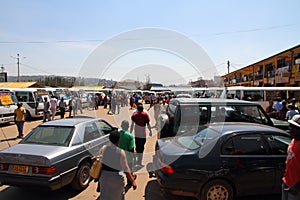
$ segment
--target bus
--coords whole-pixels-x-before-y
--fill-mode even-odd
[[[11,89],[15,94],[18,101],[23,103],[23,106],[26,110],[26,120],[29,120],[33,118],[38,118],[43,116],[43,112],[44,106],[43,101],[44,103],[44,99],[46,96],[49,100],[50,98],[48,92],[43,88],[15,88]]]
[[[14,111],[17,107],[17,99],[13,92],[11,90],[5,89],[0,89],[0,124],[2,124],[12,122],[14,121]]]
[[[271,100],[275,101],[278,97],[282,100],[287,100],[288,102],[293,99],[300,100],[300,87],[253,87],[237,86],[233,86],[231,87],[227,87],[226,90],[227,98],[235,99],[233,98],[244,100],[253,101],[257,102],[264,108],[268,107],[268,102]]]

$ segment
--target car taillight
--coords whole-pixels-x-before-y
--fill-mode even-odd
[[[174,172],[172,167],[170,166],[166,166],[160,169],[165,173],[169,174],[173,174]]]
[[[37,167],[33,166],[32,169],[32,173],[39,174],[49,174],[47,175],[53,174],[57,172],[57,170],[55,166],[47,167]]]
[[[7,171],[8,169],[8,164],[0,163],[0,171]]]

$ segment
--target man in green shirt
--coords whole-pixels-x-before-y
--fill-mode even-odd
[[[134,136],[128,131],[129,127],[129,123],[127,120],[123,120],[121,124],[121,126],[122,130],[119,131],[120,137],[120,141],[118,146],[125,151],[129,167],[130,167],[131,171],[133,170],[134,158],[134,151],[135,145],[134,140]],[[127,186],[128,185],[132,183],[130,181],[126,181],[128,182]],[[136,175],[133,175],[135,179],[136,179]]]

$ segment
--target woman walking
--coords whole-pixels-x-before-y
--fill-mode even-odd
[[[128,164],[124,150],[117,148],[120,140],[120,136],[118,131],[114,131],[109,134],[109,139],[111,143],[105,149],[103,154],[102,163],[102,167],[101,176],[99,180],[100,186],[100,200],[124,200],[125,196],[124,184],[124,178],[123,173],[127,174],[126,175],[127,179],[131,181],[134,191],[137,187],[137,186]]]

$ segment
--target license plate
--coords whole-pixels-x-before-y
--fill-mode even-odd
[[[28,166],[18,165],[12,165],[11,171],[13,172],[22,173],[28,173],[29,169],[29,167]]]

